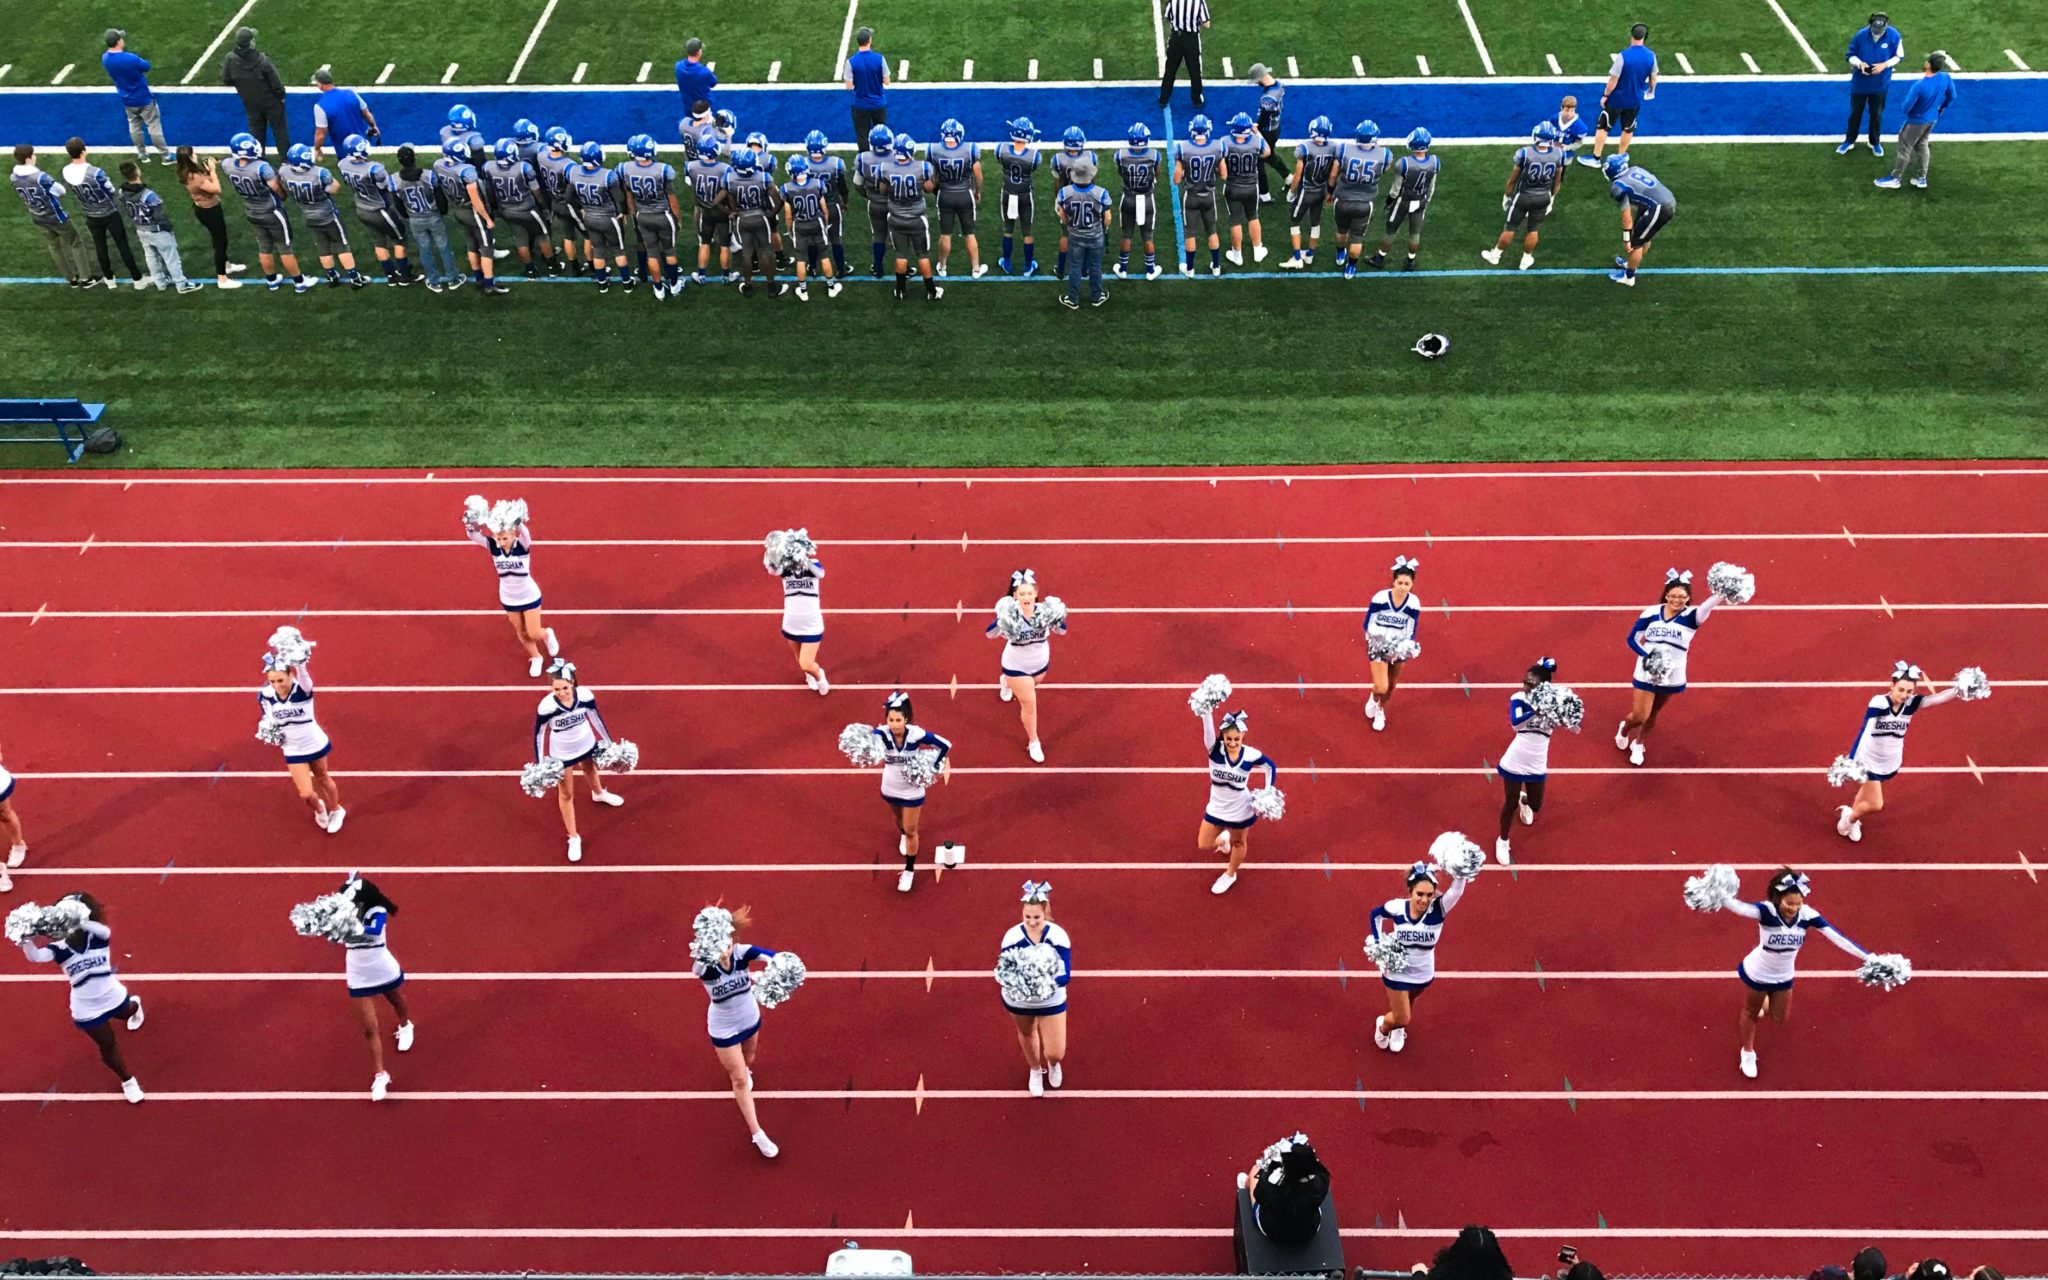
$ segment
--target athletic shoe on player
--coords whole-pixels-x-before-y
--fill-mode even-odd
[[[1503,251],[1498,247],[1494,247],[1481,251],[1479,256],[1490,265],[1499,265]]]
[[[391,1081],[391,1077],[388,1072],[378,1072],[373,1078],[370,1097],[374,1101],[382,1101],[386,1098]]]
[[[396,1047],[399,1052],[409,1052],[413,1046],[415,1034],[414,1024],[409,1021],[399,1025],[396,1030]]]
[[[1640,766],[1644,763],[1645,751],[1644,744],[1639,741],[1630,743],[1629,754],[1629,759],[1632,766]]]
[[[122,1091],[128,1102],[132,1104],[138,1104],[144,1101],[144,1092],[137,1079],[131,1077],[122,1081]]]
[[[582,840],[580,836],[570,836],[567,841],[567,860],[572,863],[579,863],[582,859],[583,854],[582,845]]]
[[[1755,1079],[1758,1075],[1758,1063],[1756,1053],[1752,1050],[1740,1050],[1739,1069],[1746,1078]]]
[[[330,834],[336,834],[341,830],[346,814],[346,808],[338,807],[329,812],[328,819],[325,829]]]
[[[1512,865],[1510,842],[1507,838],[1497,838],[1495,846],[1495,854],[1496,860],[1500,865],[1507,866]]]
[[[607,790],[598,790],[591,793],[591,798],[594,802],[611,807],[621,807],[624,803],[623,797],[614,792]]]
[[[751,1135],[751,1141],[764,1157],[772,1159],[779,1155],[779,1147],[762,1131],[758,1131]]]

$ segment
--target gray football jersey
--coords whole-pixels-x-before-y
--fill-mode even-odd
[[[979,159],[978,145],[971,142],[964,142],[955,148],[942,143],[929,148],[928,153],[938,191],[943,194],[969,192],[973,186],[973,170]]]
[[[1338,148],[1334,142],[1320,142],[1305,140],[1297,149],[1296,154],[1302,170],[1301,191],[1312,195],[1326,192]]]
[[[1182,186],[1191,194],[1202,195],[1213,193],[1219,179],[1224,157],[1224,145],[1214,137],[1198,144],[1191,140],[1177,143],[1175,156],[1183,168]]]
[[[1348,142],[1339,145],[1332,169],[1332,192],[1334,199],[1341,203],[1376,202],[1383,175],[1392,161],[1392,153],[1383,145]]]
[[[1264,148],[1264,140],[1255,132],[1242,139],[1233,134],[1224,141],[1226,181],[1226,190],[1235,193],[1255,191]]]
[[[923,185],[932,175],[932,167],[928,162],[913,160],[894,160],[880,172],[887,191],[889,218],[898,222],[914,222],[925,217],[927,212],[926,194]]]
[[[301,213],[309,225],[330,225],[339,222],[339,213],[327,188],[333,179],[323,167],[300,165],[288,165],[279,175],[288,195],[299,207]]]
[[[1522,147],[1516,154],[1518,191],[1533,193],[1547,193],[1552,190],[1565,159],[1562,149],[1548,143]]]
[[[1396,163],[1395,170],[1399,178],[1398,197],[1403,206],[1425,208],[1433,198],[1440,169],[1440,158],[1432,153],[1420,157],[1410,154]]]
[[[618,195],[618,176],[615,170],[603,167],[591,168],[580,162],[568,171],[570,188],[577,203],[586,213],[598,217],[615,217],[619,214]]]
[[[1013,149],[1013,144],[1004,144],[996,150],[997,162],[1002,171],[1004,192],[1011,194],[1029,192],[1033,187],[1034,173],[1040,162],[1040,153],[1035,145],[1027,144],[1021,153]]]
[[[646,163],[632,160],[619,165],[617,171],[631,200],[636,217],[658,221],[670,213],[670,199],[675,187],[675,172],[672,166],[660,161]]]
[[[742,222],[755,225],[771,220],[779,210],[779,196],[772,178],[757,169],[748,173],[733,172],[727,185],[735,210],[735,216]]]
[[[53,188],[60,185],[43,172],[12,174],[12,183],[16,193],[26,207],[34,223],[44,226],[60,226],[69,221]]]
[[[481,171],[493,208],[506,213],[531,212],[537,205],[537,176],[530,165],[516,158],[510,161],[491,160]]]
[[[574,154],[549,147],[541,151],[535,163],[543,187],[551,198],[561,200],[568,196],[568,173],[579,161]]]
[[[362,213],[383,211],[389,209],[393,200],[388,172],[380,163],[370,159],[344,158],[338,166],[341,178],[354,192],[356,210]]]

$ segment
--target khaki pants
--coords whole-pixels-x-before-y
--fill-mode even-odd
[[[87,250],[72,222],[54,225],[35,223],[36,229],[43,239],[58,272],[71,282],[94,280],[97,275],[87,257]]]

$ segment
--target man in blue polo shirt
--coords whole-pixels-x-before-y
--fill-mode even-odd
[[[365,99],[355,89],[337,87],[330,70],[324,66],[314,74],[314,83],[319,93],[314,106],[315,135],[312,146],[314,163],[319,164],[323,145],[329,138],[334,140],[338,152],[340,142],[353,135],[361,135],[374,145],[381,143],[379,126]]]
[[[697,103],[713,104],[712,93],[720,81],[704,60],[704,46],[700,38],[692,37],[686,40],[684,58],[675,64],[675,78],[685,111],[694,111]]]
[[[1868,113],[1868,142],[1873,155],[1883,157],[1880,127],[1894,68],[1903,58],[1903,40],[1897,29],[1890,26],[1888,15],[1879,11],[1870,15],[1867,27],[1856,30],[1848,44],[1846,59],[1851,69],[1851,102],[1844,140],[1836,149],[1839,156],[1853,150],[1863,115]]]
[[[1909,181],[1914,188],[1926,189],[1931,157],[1929,143],[1930,134],[1941,116],[1956,99],[1956,92],[1949,72],[1947,54],[1938,50],[1928,55],[1923,65],[1922,78],[1914,82],[1907,94],[1904,106],[1904,120],[1896,140],[1897,156],[1893,173],[1874,181],[1877,188],[1897,189],[1909,166],[1917,159],[1919,173]]]
[[[1644,103],[1654,97],[1657,78],[1657,58],[1647,45],[1648,26],[1638,22],[1631,28],[1629,46],[1615,54],[1602,98],[1601,108],[1590,154],[1578,156],[1578,163],[1597,168],[1602,166],[1601,155],[1610,130],[1620,130],[1618,152],[1626,154],[1632,142],[1638,113]]]
[[[154,99],[147,77],[152,63],[126,49],[124,29],[110,28],[105,33],[106,52],[102,60],[104,68],[115,86],[126,116],[131,138],[138,161],[146,161],[145,130],[154,145],[153,149],[161,163],[174,164],[174,156],[166,143],[158,104]]]
[[[874,126],[887,123],[886,92],[889,81],[886,59],[872,48],[874,32],[864,25],[855,32],[857,51],[847,59],[844,84],[853,94],[852,114],[855,139],[867,138]]]

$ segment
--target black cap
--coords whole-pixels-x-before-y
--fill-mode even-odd
[[[237,48],[248,48],[253,46],[258,34],[257,28],[249,26],[241,26],[235,34]]]
[[[108,28],[105,33],[105,43],[107,47],[111,48],[125,39],[125,30],[120,28]]]
[[[1631,27],[1630,34],[1631,39],[1640,41],[1646,40],[1650,30],[1645,23],[1636,23]]]
[[[326,66],[315,71],[313,81],[318,84],[332,85],[334,81],[331,71]]]
[[[703,51],[703,43],[700,38],[692,37],[686,40],[684,49],[686,57],[696,56]]]

